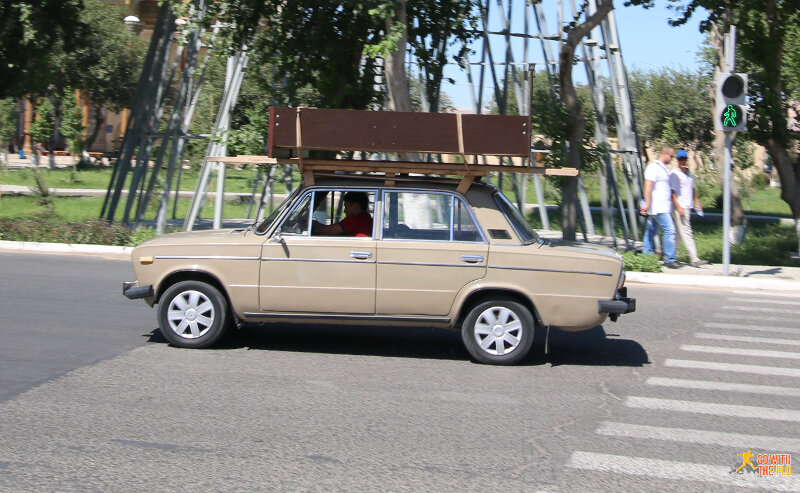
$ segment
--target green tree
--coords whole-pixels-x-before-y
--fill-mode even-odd
[[[12,140],[16,137],[17,127],[17,120],[16,109],[18,106],[17,102],[12,98],[0,99],[0,151],[2,154],[2,161],[4,166],[7,162],[8,148]]]
[[[644,143],[657,147],[656,142],[666,141],[671,145],[680,145],[698,151],[708,151],[713,140],[711,115],[708,109],[708,90],[712,77],[699,71],[694,72],[684,69],[663,68],[655,71],[644,71],[634,70],[629,75],[629,86],[636,116],[637,130]],[[670,122],[675,135],[665,139],[663,134],[668,122]]]
[[[409,48],[418,61],[423,70],[422,74],[424,82],[424,100],[428,103],[429,111],[438,112],[440,105],[440,90],[443,77],[443,70],[448,61],[447,54],[453,46],[461,47],[453,53],[452,60],[456,62],[463,60],[467,53],[465,48],[477,35],[477,23],[479,2],[470,0],[410,0],[407,2],[408,18],[407,28]]]
[[[789,111],[792,104],[791,97],[798,94],[800,75],[797,70],[800,65],[800,53],[792,49],[798,46],[797,38],[800,33],[800,3],[794,1],[776,0],[742,0],[735,2],[727,0],[673,0],[678,18],[671,23],[678,26],[684,23],[696,12],[706,12],[706,17],[700,22],[700,29],[705,32],[726,32],[731,25],[737,25],[737,71],[749,73],[749,105],[748,132],[753,140],[766,148],[777,171],[781,182],[781,197],[789,206],[794,216],[800,251],[800,167],[790,154],[799,137],[789,126]]]
[[[54,47],[57,43],[65,53],[73,52],[84,40],[88,26],[79,18],[83,7],[83,0],[0,0],[0,98],[38,93],[46,89],[50,82],[50,75],[59,67],[53,62]]]
[[[77,160],[84,148],[85,143],[83,136],[86,129],[83,124],[83,118],[81,109],[78,105],[73,91],[69,89],[65,89],[62,95],[60,107],[62,115],[59,124],[58,130],[64,136],[73,159],[73,167],[76,166]]]
[[[83,42],[73,50],[68,51],[62,47],[54,57],[60,68],[51,81],[54,86],[52,90],[60,94],[65,87],[77,88],[87,95],[93,108],[94,122],[91,133],[87,137],[85,146],[90,147],[103,127],[104,108],[119,112],[124,108],[131,106],[146,50],[146,41],[131,35],[123,26],[124,8],[120,6],[110,5],[104,0],[83,0],[84,7],[80,15],[80,21],[91,27],[84,31]]]
[[[613,0],[606,0],[597,4],[597,8],[591,13],[589,1],[584,2],[572,20],[565,26],[563,40],[560,45],[558,78],[560,103],[568,116],[568,124],[566,130],[567,149],[573,151],[566,154],[569,166],[581,171],[586,163],[585,152],[573,152],[582,149],[587,123],[586,112],[580,102],[573,79],[573,66],[575,62],[575,51],[581,40],[597,27],[613,8]],[[564,239],[574,241],[576,237],[578,210],[578,177],[568,177],[563,180],[562,195],[562,235]],[[624,5],[640,5],[648,8],[653,5],[653,0],[627,0]],[[542,0],[531,0],[538,3]]]

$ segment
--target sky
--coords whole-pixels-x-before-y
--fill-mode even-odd
[[[666,8],[667,0],[656,0],[657,6],[647,10],[640,7],[622,7],[623,0],[617,0],[615,12],[623,59],[628,70],[656,70],[663,67],[694,70],[700,65],[696,54],[704,39],[698,28],[701,17],[696,13],[688,23],[679,27],[673,27],[666,23],[668,18],[675,18],[675,14]],[[452,99],[456,108],[472,108],[472,100],[466,75],[457,66],[449,66],[445,75],[456,79],[455,85],[444,82],[442,88]],[[551,33],[557,24],[557,13],[556,2],[552,0],[544,0],[544,11]],[[537,71],[542,65],[541,45],[535,40],[529,47],[530,55],[529,61],[537,63]],[[492,42],[496,45],[493,50],[495,61],[504,60],[504,43],[498,35]],[[585,71],[578,66],[574,74],[577,83],[586,82]],[[513,31],[522,32],[522,14],[516,16],[512,14],[512,24],[518,22]],[[520,44],[512,47],[516,61],[522,61],[522,48]],[[486,95],[493,87],[488,81],[484,86],[484,103],[488,100]],[[477,67],[473,67],[473,77],[477,79]],[[480,49],[481,43],[475,43],[474,48]],[[475,55],[474,60],[478,61],[480,55]],[[535,30],[535,22],[531,21],[531,25]],[[568,1],[564,0],[564,5],[569,5]]]

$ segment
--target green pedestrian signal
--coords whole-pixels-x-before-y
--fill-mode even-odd
[[[714,119],[715,130],[720,130],[730,132],[741,132],[747,130],[747,91],[748,75],[740,73],[718,73],[715,80],[716,90],[716,103]]]
[[[721,116],[723,129],[734,129],[742,124],[744,113],[742,108],[738,105],[728,104],[723,112]]]

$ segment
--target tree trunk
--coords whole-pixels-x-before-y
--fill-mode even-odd
[[[798,241],[797,253],[800,253],[800,168],[797,163],[793,163],[791,157],[785,147],[780,142],[773,138],[770,138],[764,143],[772,159],[774,165],[778,172],[781,185],[781,199],[785,201],[790,207],[795,223],[795,229],[797,233]]]
[[[388,106],[391,111],[397,111],[408,112],[412,111],[409,84],[405,68],[405,58],[407,43],[407,35],[408,29],[404,26],[404,32],[402,36],[398,41],[396,49],[387,55],[385,59],[385,72],[388,91]],[[392,28],[395,22],[407,26],[407,13],[405,0],[397,0],[396,18],[387,20],[387,32],[391,32]]]
[[[596,12],[587,18],[585,22],[575,27],[566,30],[566,38],[563,42],[559,56],[559,81],[561,101],[570,116],[571,122],[569,127],[568,144],[569,165],[581,171],[583,161],[581,150],[583,143],[583,137],[586,127],[586,117],[579,103],[572,75],[572,71],[576,48],[581,39],[588,35],[590,31],[602,21],[613,8],[612,0],[600,0]],[[576,241],[578,198],[578,177],[566,177],[562,191],[562,239],[570,241]]]
[[[388,91],[388,109],[394,111],[411,112],[412,108],[410,92],[410,86],[405,68],[405,57],[407,45],[407,12],[405,0],[398,0],[394,19],[387,20],[386,30],[390,33],[395,22],[404,26],[403,36],[398,40],[396,49],[385,57],[385,74]],[[398,153],[398,157],[401,161],[420,162],[422,157],[415,153]]]

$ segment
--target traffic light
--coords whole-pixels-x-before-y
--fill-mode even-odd
[[[747,108],[746,101],[747,93],[748,75],[740,73],[717,73],[715,81],[716,85],[716,105],[714,118],[715,122],[715,130],[743,132],[747,130]]]

